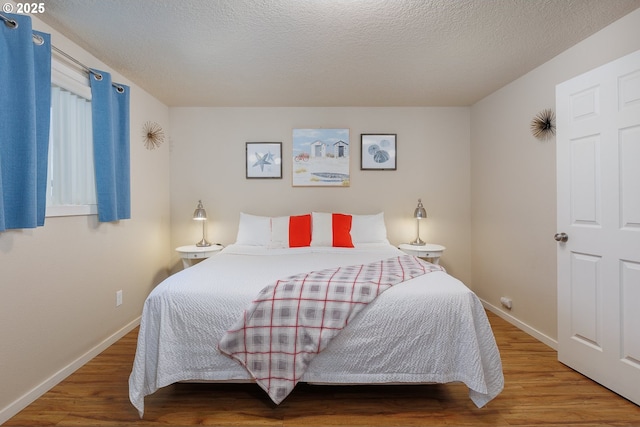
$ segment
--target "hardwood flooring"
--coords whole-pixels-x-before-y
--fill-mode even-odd
[[[136,346],[137,328],[7,422],[6,426],[179,426],[197,425],[220,426],[328,426],[332,425],[389,426],[640,426],[640,407],[628,401],[558,362],[556,352],[493,314],[488,313],[501,353],[505,378],[505,390],[483,409],[476,408],[469,398],[467,388],[461,384],[398,386],[315,386],[302,384],[279,406],[273,405],[262,390],[252,384],[176,384],[165,388],[146,398],[145,419],[140,419],[128,399],[128,379]]]

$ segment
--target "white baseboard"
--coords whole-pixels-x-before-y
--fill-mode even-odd
[[[113,334],[69,364],[41,383],[6,407],[0,410],[0,425],[4,423],[17,414],[66,378],[91,360],[127,334],[140,324],[141,317],[138,317]]]
[[[497,307],[481,299],[482,304],[485,308],[513,325],[557,351],[557,340],[550,337],[532,327],[527,324],[522,322],[513,316]]]

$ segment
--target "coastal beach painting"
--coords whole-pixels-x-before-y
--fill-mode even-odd
[[[292,186],[331,186],[348,187],[350,183],[350,150],[349,129],[293,129]]]

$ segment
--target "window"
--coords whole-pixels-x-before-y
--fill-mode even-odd
[[[47,200],[46,217],[97,214],[93,151],[92,123],[91,112],[91,91],[86,73],[75,70],[53,59],[52,64],[52,85],[51,120],[49,152]]]

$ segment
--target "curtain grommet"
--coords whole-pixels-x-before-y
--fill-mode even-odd
[[[3,19],[6,26],[10,28],[10,29],[14,29],[18,28],[18,24],[19,25],[17,21],[12,19]]]
[[[44,38],[37,34],[33,34],[32,36],[33,42],[35,45],[40,46],[44,45],[45,41]]]

